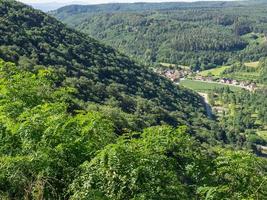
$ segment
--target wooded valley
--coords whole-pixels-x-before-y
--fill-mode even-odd
[[[68,6],[46,13],[14,0],[0,0],[0,200],[48,200],[52,199],[65,200],[189,200],[193,199],[202,200],[254,200],[266,199],[267,193],[267,87],[267,44],[266,40],[267,26],[266,15],[267,5],[264,1],[246,2],[220,2],[129,4],[110,4],[90,6]],[[241,81],[258,86],[251,91],[241,88],[234,90],[223,84],[220,88],[201,86],[208,98],[204,99],[195,85],[187,86],[182,84],[182,80],[194,82],[199,75],[203,79],[219,80],[225,78]],[[179,72],[185,74],[178,83],[163,75]],[[212,117],[207,111],[207,105],[211,107]],[[218,72],[205,70],[223,68]]]

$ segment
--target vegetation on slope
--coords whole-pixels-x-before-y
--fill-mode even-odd
[[[266,146],[267,142],[266,138],[257,135],[258,132],[263,132],[266,130],[267,122],[267,96],[266,89],[260,89],[253,92],[242,90],[234,92],[227,88],[216,88],[208,93],[209,98],[209,102],[217,109],[222,110],[218,115],[219,123],[225,128],[229,139],[232,140],[232,143],[244,143],[242,138],[246,138],[247,142],[247,145],[251,146],[260,154],[261,152],[257,149],[257,145],[261,145]],[[239,141],[236,141],[236,133],[239,133],[240,135]],[[233,139],[230,139],[233,135]]]
[[[205,118],[200,98],[193,93],[173,85],[168,81],[137,65],[116,51],[66,27],[52,18],[14,1],[2,0],[0,4],[0,47],[1,51],[0,72],[0,198],[9,200],[34,199],[116,199],[120,200],[131,199],[208,199],[216,200],[223,199],[263,199],[266,195],[266,160],[257,157],[251,153],[239,150],[223,149],[203,143],[209,138],[210,143],[220,141],[228,142],[223,131],[219,131],[216,123]],[[188,128],[184,127],[156,126],[141,131],[142,127],[160,123],[189,124]],[[140,131],[132,132],[126,128]]]
[[[267,31],[265,15],[266,3],[259,5],[255,2],[247,6],[245,2],[232,3],[224,3],[199,2],[188,5],[186,8],[182,5],[174,3],[174,8],[167,7],[170,4],[161,4],[162,8],[153,6],[153,4],[144,4],[150,8],[137,7],[133,4],[122,4],[98,5],[97,8],[89,6],[68,6],[55,11],[52,14],[69,25],[96,38],[100,39],[114,46],[123,52],[131,56],[147,63],[161,62],[179,64],[191,66],[195,70],[199,69],[203,70],[226,64],[231,64],[236,61],[257,61],[262,57],[267,55],[265,36]],[[127,8],[134,11],[130,12],[124,11]],[[112,9],[113,6],[119,9]],[[112,7],[107,10],[106,7]],[[250,11],[253,6],[253,12]]]
[[[77,89],[77,97],[83,102],[79,105],[73,105],[73,109],[79,109],[81,106],[86,107],[86,102],[92,102],[117,108],[116,112],[122,112],[130,114],[134,118],[130,124],[130,128],[140,130],[144,127],[165,123],[174,125],[183,124],[192,124],[194,119],[198,118],[203,119],[204,111],[201,100],[197,95],[185,89],[175,86],[169,81],[157,75],[143,67],[136,64],[123,55],[111,48],[101,44],[85,35],[68,28],[57,20],[39,11],[34,10],[22,4],[12,1],[5,0],[0,2],[0,31],[1,35],[0,42],[0,57],[7,61],[11,61],[24,68],[33,71],[37,70],[43,66],[47,68],[53,68],[56,72],[58,77],[57,84],[64,86],[69,86]]]
[[[263,58],[260,63],[260,67],[259,65],[260,71],[260,78],[261,82],[265,83],[266,85],[267,83],[267,59],[265,58]]]
[[[210,199],[214,200],[225,199],[262,199],[266,193],[266,185],[258,186],[266,180],[265,167],[263,164],[267,160],[262,160],[254,157],[250,154],[245,152],[239,151],[234,152],[229,150],[215,149],[211,149],[207,150],[196,141],[188,136],[184,127],[173,129],[169,127],[153,127],[143,131],[140,138],[136,139],[125,138],[120,140],[115,144],[109,145],[101,151],[91,162],[87,162],[82,165],[80,174],[71,186],[71,190],[75,194],[70,198],[74,200],[83,199],[116,199],[120,200],[125,199],[169,199],[173,200],[184,199]]]
[[[190,130],[185,127],[173,128],[168,126],[152,127],[140,132],[129,133],[123,136],[119,136],[115,133],[114,124],[109,118],[101,113],[83,110],[72,114],[68,112],[69,100],[74,98],[75,88],[57,87],[54,83],[55,73],[51,70],[41,69],[34,73],[19,68],[12,64],[1,61],[0,74],[1,78],[0,87],[0,126],[0,196],[4,199],[113,199],[178,199],[207,198],[215,200],[220,199],[235,199],[239,198],[260,199],[266,197],[266,160],[257,157],[250,153],[243,151],[235,151],[212,147],[201,143],[188,134]]]

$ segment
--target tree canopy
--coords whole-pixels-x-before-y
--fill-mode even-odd
[[[266,57],[266,35],[267,31],[265,18],[266,2],[254,1],[240,1],[236,2],[205,2],[183,3],[140,4],[114,4],[91,6],[66,6],[50,13],[70,26],[114,46],[126,54],[142,62],[153,65],[156,63],[167,63],[184,65],[189,66],[195,70],[203,70],[226,64],[231,64],[237,61],[257,61],[262,57]]]
[[[238,132],[234,135],[228,134],[230,128],[221,126],[216,120],[207,118],[201,97],[194,92],[173,84],[168,80],[155,74],[144,66],[137,64],[126,56],[107,46],[79,32],[69,28],[46,14],[12,0],[1,0],[0,5],[0,155],[0,199],[7,200],[85,199],[113,200],[202,199],[218,200],[225,199],[264,199],[267,195],[266,183],[267,179],[266,159],[255,155],[250,149],[235,142],[240,136]],[[221,91],[222,100],[248,105],[247,110],[242,110],[236,118],[241,119],[240,130],[251,123],[247,116],[241,115],[254,107],[257,111],[259,120],[266,121],[265,111],[259,108],[266,105],[260,101],[266,97],[258,92],[255,96],[244,93],[233,95],[229,92]]]
[[[40,68],[51,69],[57,73],[55,82],[57,86],[64,86],[74,88],[77,90],[76,94],[77,98],[86,103],[80,106],[87,107],[86,102],[92,102],[103,105],[107,105],[132,115],[138,116],[139,120],[136,124],[135,129],[150,126],[150,125],[167,124],[177,125],[187,123],[192,124],[197,114],[205,118],[205,114],[203,104],[201,98],[194,93],[181,87],[175,86],[165,78],[161,77],[144,67],[137,64],[124,55],[119,53],[111,47],[104,45],[86,35],[73,30],[67,27],[52,17],[22,4],[11,0],[4,0],[0,2],[0,31],[1,35],[0,40],[0,58],[6,61],[12,61],[17,65],[30,71],[34,72]]]

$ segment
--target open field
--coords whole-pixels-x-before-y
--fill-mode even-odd
[[[260,44],[264,44],[262,43],[266,42],[266,40],[264,36],[264,34],[260,33],[249,33],[241,37],[244,39],[252,45],[255,44],[253,45],[257,44],[255,45]]]
[[[162,65],[164,67],[173,67],[177,66],[177,65],[169,63],[160,63],[160,65]]]
[[[259,61],[255,61],[257,62],[247,62],[243,64],[248,67],[257,68],[259,65]]]
[[[220,66],[222,67],[218,67],[213,69],[206,70],[199,73],[200,75],[205,76],[211,75],[216,76],[217,76],[217,77],[221,75],[221,73],[225,71],[225,70],[230,68],[230,66]]]
[[[258,131],[257,134],[265,140],[267,141],[267,130],[262,130],[264,131]]]
[[[228,86],[223,84],[217,83],[210,83],[201,81],[191,80],[182,80],[180,83],[180,85],[198,92],[207,92],[212,90],[216,88],[219,88],[228,87],[233,91],[240,91],[242,88],[237,87],[233,86]]]
[[[170,63],[158,63],[162,66],[167,68],[174,67],[178,67],[176,66],[186,69],[190,69],[190,67],[189,66],[181,65],[174,64]]]
[[[229,78],[238,80],[243,81],[243,80],[248,81],[253,80],[251,81],[255,81],[258,80],[260,76],[259,72],[234,72],[230,74],[225,74],[224,76],[225,78]]]

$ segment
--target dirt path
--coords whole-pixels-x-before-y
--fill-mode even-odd
[[[209,118],[213,118],[212,108],[211,107],[209,104],[208,99],[208,95],[209,94],[205,93],[198,92],[199,95],[202,96],[205,104],[205,107],[207,115]]]

